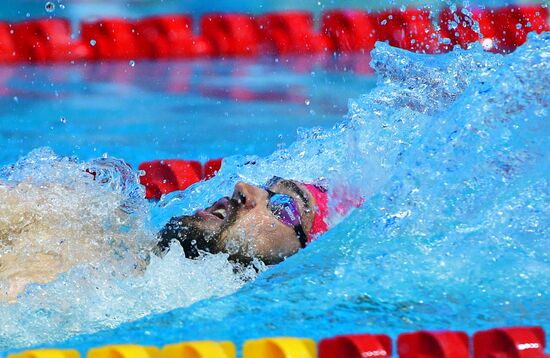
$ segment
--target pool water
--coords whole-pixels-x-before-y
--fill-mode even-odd
[[[192,63],[191,77],[158,75],[153,66],[124,64],[62,72],[72,79],[53,86],[61,97],[51,95],[49,72],[41,68],[27,68],[30,78],[42,79],[43,88],[16,76],[3,103],[22,121],[2,127],[7,150],[1,161],[12,164],[0,171],[0,177],[13,188],[44,188],[23,196],[12,207],[0,206],[8,215],[17,210],[49,215],[54,232],[63,233],[69,242],[113,244],[115,253],[93,258],[50,283],[32,285],[12,304],[0,304],[0,315],[6,320],[1,333],[2,350],[33,345],[86,348],[113,343],[161,344],[194,339],[229,339],[238,344],[249,338],[287,335],[320,338],[341,333],[367,332],[395,334],[418,329],[462,329],[469,332],[495,326],[538,324],[550,329],[549,281],[550,273],[550,221],[549,158],[550,34],[530,35],[528,43],[507,56],[485,53],[479,46],[442,55],[417,55],[379,43],[371,55],[377,79],[353,73],[325,71],[323,62],[306,61],[303,73],[286,63]],[[156,229],[172,215],[188,213],[224,194],[239,180],[259,185],[274,175],[310,182],[322,177],[332,190],[346,186],[366,202],[310,246],[275,267],[234,274],[223,255],[208,255],[197,261],[184,259],[176,246],[164,259],[153,258],[143,273],[134,273],[136,250],[128,243],[147,244]],[[212,180],[169,195],[154,205],[139,198],[138,175],[112,156],[134,163],[155,157],[226,157],[220,173]],[[77,212],[105,230],[94,236],[81,231],[82,220],[61,220]],[[104,170],[99,184],[86,177],[81,169],[90,167]],[[187,84],[198,91],[184,91],[186,100],[166,89],[185,89]],[[115,212],[125,225],[110,222]],[[77,154],[81,159],[67,159],[59,156]],[[39,244],[48,244],[47,238],[35,237]],[[53,148],[33,150],[45,144]],[[146,71],[134,77],[134,70]],[[123,203],[123,215],[116,210]]]
[[[82,159],[99,157],[105,154],[121,158],[135,166],[145,160],[175,158],[202,160],[240,154],[266,155],[293,142],[298,128],[328,127],[340,120],[347,111],[347,100],[359,93],[364,93],[374,86],[374,77],[368,71],[369,55],[334,58],[323,56],[315,58],[266,58],[257,60],[235,59],[170,62],[166,61],[156,62],[80,63],[69,65],[0,67],[0,80],[3,89],[0,101],[0,165],[12,163],[33,149],[42,146],[48,146],[61,155],[75,155]]]

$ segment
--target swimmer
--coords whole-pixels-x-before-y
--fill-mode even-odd
[[[70,186],[53,183],[37,185],[27,181],[9,186],[0,183],[0,301],[15,303],[19,294],[31,283],[48,283],[78,265],[85,264],[95,266],[130,255],[136,264],[135,270],[129,273],[139,275],[145,272],[151,248],[143,215],[134,216],[120,209],[120,195],[107,190],[89,190],[92,183],[77,176]],[[196,211],[193,215],[172,218],[158,234],[152,251],[162,257],[169,249],[172,242],[179,242],[183,248],[186,258],[197,258],[203,253],[227,253],[231,262],[247,265],[257,259],[268,265],[277,264],[306,246],[329,228],[324,220],[328,215],[328,195],[321,185],[304,184],[297,181],[274,178],[262,188],[240,182],[236,184],[231,197],[223,197],[208,208]],[[116,218],[105,223],[106,218]]]
[[[320,234],[327,230],[327,225],[324,220],[328,212],[326,191],[320,186],[275,177],[262,187],[254,186],[240,182],[235,185],[232,197],[223,197],[209,207],[198,211],[188,216],[173,217],[160,232],[156,252],[161,255],[166,252],[173,241],[178,241],[183,248],[186,256],[192,258],[199,256],[201,252],[218,253],[227,253],[231,261],[247,264],[256,258],[269,265],[277,264],[306,246]]]

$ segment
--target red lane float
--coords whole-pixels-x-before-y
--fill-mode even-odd
[[[316,32],[312,14],[304,11],[275,12],[257,16],[246,14],[212,14],[203,16],[201,20],[201,35],[195,35],[192,30],[192,18],[187,15],[169,15],[155,16],[137,20],[113,18],[81,23],[81,40],[72,40],[69,22],[63,19],[26,20],[12,24],[0,23],[0,63],[69,61],[90,59],[99,60],[116,60],[177,58],[203,56],[255,56],[269,53],[278,55],[370,51],[374,46],[375,41],[386,41],[394,46],[421,53],[435,53],[449,51],[456,45],[466,48],[473,42],[481,42],[486,49],[495,52],[509,52],[525,42],[527,33],[533,31],[540,32],[548,30],[548,8],[542,5],[515,5],[496,9],[464,8],[443,9],[439,15],[439,31],[433,27],[434,20],[430,10],[424,9],[391,10],[374,13],[357,10],[330,10],[321,15],[321,33]]]
[[[220,169],[222,164],[222,160],[220,157],[219,159],[215,159],[207,161],[204,165],[202,175],[203,179],[207,180],[215,176]]]
[[[71,38],[71,30],[69,21],[64,19],[36,19],[17,23],[10,25],[10,33],[13,43],[13,53],[15,58],[21,61],[40,62],[52,62],[77,60],[86,58],[88,54],[85,47],[81,45],[80,41],[73,42]]]
[[[285,12],[275,12],[259,16],[257,20],[262,34],[262,39],[266,52],[280,55],[297,54],[304,54],[319,53],[325,51],[332,51],[329,40],[321,34],[315,33],[313,27],[314,21],[311,13],[304,11],[289,11]]]
[[[161,196],[177,190],[183,190],[193,184],[202,180],[207,180],[215,176],[221,167],[222,159],[216,159],[207,161],[204,166],[199,161],[181,160],[173,159],[175,160],[159,160],[144,162],[139,165],[138,169],[144,172],[140,179],[140,183],[145,186],[146,190],[145,196],[149,199],[160,199]]]
[[[517,47],[521,45],[526,41],[528,33],[532,31],[539,33],[548,29],[544,19],[548,18],[548,9],[534,6],[511,6],[494,10],[493,15],[493,23],[495,47],[499,50],[507,52],[513,51]],[[486,38],[489,36],[482,32]]]
[[[248,14],[223,14],[212,14],[206,15],[201,18],[201,29],[202,35],[213,45],[213,54],[219,56],[254,56],[258,54],[259,34],[258,25],[252,16]]]
[[[13,40],[12,33],[11,35],[12,30],[10,24],[4,22],[0,22],[0,63],[13,63],[22,60],[16,57],[15,46]]]
[[[369,51],[374,48],[375,41],[377,40],[376,33],[376,24],[374,19],[370,16],[368,12],[359,10],[332,10],[324,13],[321,20],[321,32],[327,37],[330,42],[330,46],[334,51],[342,53],[351,52]]]
[[[431,19],[431,13],[429,10],[409,9],[405,11],[395,10],[384,11],[374,15],[376,22],[377,41],[387,41],[390,45],[408,50],[426,53],[434,53],[439,51],[439,46],[436,31],[433,27]]]
[[[140,41],[147,49],[148,58],[154,59],[161,58],[180,58],[212,55],[212,48],[211,44],[201,37],[196,37],[193,32],[192,19],[189,15],[164,15],[145,18],[136,22],[136,27]]]
[[[469,358],[470,356],[468,341],[468,337],[465,332],[443,331],[420,331],[416,332],[401,334],[398,338],[397,347],[398,353],[400,358]]]
[[[156,161],[144,162],[139,165],[139,170],[142,170],[146,173],[140,177],[140,183],[146,187],[146,198],[159,199],[161,196],[177,190],[184,190],[189,186],[201,180],[202,176],[202,164],[196,161],[176,160],[160,160]]]
[[[390,357],[392,353],[392,345],[391,338],[386,335],[359,334],[355,335],[343,335],[321,340],[319,344],[319,358],[352,358],[375,357]]]
[[[83,41],[91,53],[91,58],[97,60],[117,60],[141,58],[148,58],[147,48],[142,47],[138,40],[135,23],[121,18],[110,18],[91,22],[85,22],[81,24],[81,36]]]
[[[527,33],[534,31],[538,33],[548,30],[548,11],[546,7],[531,5],[512,6],[496,9],[485,9],[475,8],[471,9],[457,8],[454,12],[449,9],[444,9],[440,15],[441,36],[451,40],[446,50],[457,44],[466,49],[470,43],[480,41],[487,50],[494,52],[509,52],[526,42]],[[475,20],[479,25],[479,34],[473,30]]]
[[[544,330],[540,327],[512,327],[508,328],[499,328],[482,331],[475,333],[473,337],[474,358],[539,358],[550,357],[550,355],[545,355],[544,351],[546,344]]]
[[[441,37],[450,40],[444,50],[450,50],[453,46],[458,44],[463,48],[467,48],[470,43],[478,42],[479,38],[479,34],[473,29],[474,23],[473,19],[478,22],[480,27],[480,32],[483,34],[490,32],[491,27],[491,20],[481,9],[473,9],[470,11],[459,8],[454,11],[447,8],[441,11],[440,16],[440,33]]]

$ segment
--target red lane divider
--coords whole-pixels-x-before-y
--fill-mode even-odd
[[[450,40],[445,49],[450,50],[453,46],[458,44],[463,48],[467,48],[468,44],[479,41],[479,34],[473,30],[474,24],[472,20],[479,22],[479,31],[486,37],[492,30],[491,21],[493,20],[488,16],[486,12],[479,9],[472,9],[470,18],[464,14],[465,10],[461,8],[459,8],[454,12],[447,8],[442,10],[440,14],[440,32],[442,37]]]
[[[214,14],[206,15],[201,18],[201,30],[202,34],[212,45],[214,50],[213,54],[217,56],[254,56],[258,54],[258,47],[260,40],[259,28],[255,20],[251,15],[245,14],[223,14]]]
[[[215,176],[220,169],[222,164],[222,158],[218,158],[220,159],[215,159],[207,161],[204,165],[202,175],[203,179],[207,180]]]
[[[13,37],[11,33],[12,30],[10,24],[4,22],[0,22],[0,63],[13,63],[19,60],[16,56],[15,50],[15,46],[13,41]]]
[[[433,26],[429,10],[408,9],[407,11],[393,10],[385,11],[374,15],[376,22],[377,36],[380,41],[388,41],[390,45],[408,50],[427,53],[434,53],[440,50],[437,37],[436,31]]]
[[[200,21],[201,35],[193,34],[192,19],[187,15],[166,15],[149,17],[139,20],[113,18],[81,23],[80,39],[72,41],[69,21],[62,19],[50,19],[30,20],[9,24],[0,21],[0,63],[69,61],[78,60],[127,60],[148,58],[153,59],[207,56],[254,56],[270,53],[276,55],[369,51],[374,47],[375,41],[387,41],[393,46],[421,53],[436,53],[448,51],[456,44],[466,48],[471,43],[480,41],[487,50],[498,52],[509,52],[525,42],[528,33],[532,31],[540,32],[548,30],[548,8],[541,5],[516,5],[493,9],[467,8],[443,9],[436,18],[430,10],[424,9],[390,10],[371,13],[360,10],[331,10],[322,14],[320,32],[315,29],[313,15],[304,11],[275,12],[257,16],[246,14],[211,14],[203,16]],[[439,31],[432,25],[439,20]]]
[[[391,338],[386,335],[358,334],[356,335],[345,335],[328,338],[321,340],[319,344],[319,358],[352,358],[375,357],[390,357],[392,353],[392,345]]]
[[[198,37],[193,34],[192,20],[190,16],[184,15],[166,15],[150,17],[140,20],[136,24],[138,34],[141,38],[144,45],[147,49],[148,58],[154,59],[159,58],[178,58],[213,55],[212,44],[202,37]]]
[[[257,20],[262,34],[262,38],[266,52],[283,55],[292,54],[300,54],[319,53],[327,50],[332,51],[333,49],[328,38],[321,34],[315,33],[313,27],[314,23],[312,14],[305,11],[287,11],[270,13],[259,16]]]
[[[474,358],[537,358],[550,357],[550,355],[545,355],[544,350],[546,346],[544,330],[540,327],[512,327],[508,328],[499,328],[478,332],[474,334],[473,338]]]
[[[456,43],[465,49],[472,42],[481,41],[486,49],[495,52],[509,52],[522,44],[526,41],[527,33],[533,31],[540,33],[549,29],[547,21],[548,17],[548,8],[534,5],[526,5],[524,6],[511,6],[498,9],[483,9],[475,8],[468,10],[459,7],[454,13],[449,9],[444,9],[440,14],[441,36],[450,39],[450,43],[444,50],[448,50]],[[473,29],[473,20],[477,21],[482,38]]]
[[[222,159],[209,160],[204,166],[199,161],[183,160],[159,160],[144,162],[139,165],[138,169],[144,171],[144,175],[140,176],[140,183],[145,186],[146,190],[145,196],[149,199],[160,199],[161,196],[177,190],[183,190],[195,183],[202,180],[207,180],[213,177],[221,167]]]
[[[499,49],[508,52],[512,51],[516,47],[521,45],[526,41],[528,32],[535,31],[539,33],[548,29],[545,19],[548,19],[548,8],[543,8],[532,6],[512,6],[494,10],[493,15],[493,20],[496,44]]]
[[[398,338],[397,346],[398,352],[400,358],[469,358],[470,354],[467,334],[463,332],[443,331],[437,332],[423,331],[401,334]]]
[[[327,37],[330,42],[330,46],[334,51],[342,53],[349,52],[370,51],[374,46],[376,39],[376,21],[370,16],[368,12],[359,10],[332,10],[324,13],[321,20],[321,32]]]
[[[69,21],[62,19],[37,19],[16,23],[10,26],[10,33],[13,45],[13,57],[20,61],[43,62],[50,62],[67,61],[87,58],[88,54],[85,47],[78,41],[74,42],[71,38],[71,30]]]
[[[99,60],[118,60],[140,58],[147,58],[149,55],[138,39],[136,30],[136,26],[133,22],[118,18],[112,18],[89,22],[85,22],[81,24],[81,32],[82,40],[88,48],[92,55],[92,59]]]

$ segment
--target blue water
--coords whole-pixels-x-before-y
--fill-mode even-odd
[[[266,155],[293,142],[299,127],[330,127],[346,113],[348,99],[373,87],[376,81],[370,73],[358,74],[368,68],[369,56],[346,56],[338,59],[328,57],[245,60],[206,60],[175,62],[163,61],[159,62],[135,61],[134,67],[128,62],[98,64],[94,63],[44,66],[0,66],[0,82],[3,88],[0,101],[0,165],[10,164],[37,147],[48,146],[61,155],[75,155],[84,161],[105,154],[121,158],[136,167],[142,161],[163,158],[207,159],[239,154]]]
[[[3,348],[34,344],[86,348],[102,344],[127,342],[158,345],[190,339],[230,339],[238,344],[251,337],[288,335],[320,338],[340,333],[381,332],[392,334],[419,329],[463,329],[469,332],[493,326],[540,324],[549,330],[550,224],[549,162],[550,134],[548,107],[550,100],[550,34],[532,36],[522,48],[507,56],[485,53],[478,47],[435,56],[413,54],[378,43],[371,56],[378,80],[375,88],[350,101],[347,117],[332,127],[299,131],[299,139],[265,156],[260,149],[251,156],[238,155],[227,158],[217,178],[168,196],[155,206],[137,200],[130,205],[130,216],[145,221],[130,224],[130,231],[147,243],[146,228],[158,226],[174,213],[186,213],[230,191],[237,179],[258,184],[275,175],[307,181],[323,177],[331,188],[346,186],[364,197],[366,203],[309,247],[251,281],[246,277],[233,277],[222,255],[211,255],[198,262],[186,260],[175,249],[163,260],[153,260],[143,276],[118,276],[111,270],[128,267],[128,259],[110,261],[97,268],[82,265],[53,283],[31,286],[14,305],[0,304],[2,317],[7,317],[2,334]],[[136,175],[120,173],[121,163],[109,158],[85,162],[63,159],[47,149],[37,150],[0,174],[0,178],[19,186],[29,172],[41,173],[30,183],[43,184],[48,178],[76,191],[62,199],[71,207],[70,201],[90,191],[100,197],[99,204],[120,203],[135,194]],[[106,187],[83,178],[82,167],[105,167]],[[138,320],[122,324],[129,316]],[[45,203],[58,203],[48,196]],[[96,213],[95,220],[108,219]],[[102,332],[74,336],[98,330]]]

